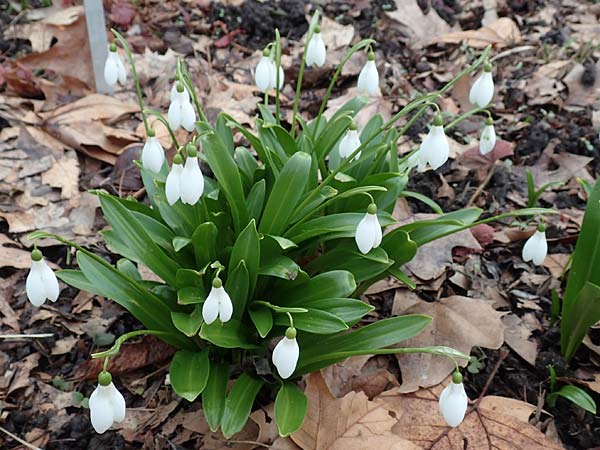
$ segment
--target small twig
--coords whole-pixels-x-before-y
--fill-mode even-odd
[[[27,442],[10,432],[4,428],[0,426],[0,431],[26,447],[32,450],[44,450],[31,444]]]
[[[467,207],[471,207],[490,181],[495,171],[495,169],[496,165],[494,164],[490,169],[485,179],[483,180],[469,200],[466,206]]]
[[[34,339],[47,338],[53,337],[55,335],[52,333],[42,333],[40,334],[16,334],[0,335],[0,339],[25,339],[30,338]]]
[[[499,358],[495,366],[489,376],[478,398],[475,402],[473,408],[476,409],[478,405],[489,389],[494,378],[495,378],[496,374],[504,360],[508,357],[509,351],[501,349],[499,352]]]
[[[500,53],[491,58],[490,57],[490,62],[493,62],[510,55],[517,53],[533,50],[537,50],[538,48],[539,47],[528,45],[524,45],[526,46],[521,46],[510,49]]]

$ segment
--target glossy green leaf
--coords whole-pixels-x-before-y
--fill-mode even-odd
[[[259,379],[243,373],[234,384],[226,399],[224,412],[221,423],[221,429],[224,436],[229,438],[242,429],[247,421],[253,405],[254,401],[264,382]]]
[[[233,319],[225,323],[221,323],[218,319],[211,324],[203,324],[200,331],[200,337],[220,347],[227,348],[238,348],[253,349],[259,347],[255,344],[255,340],[251,332],[246,325],[237,320]]]
[[[367,254],[362,254],[358,249],[355,242],[341,244],[335,248],[323,254],[309,263],[305,268],[310,272],[321,272],[324,270],[347,270],[353,274],[357,283],[374,277],[385,272],[394,262],[388,258],[386,251],[382,248],[377,248],[373,249]]]
[[[201,352],[179,351],[173,356],[170,368],[170,382],[173,390],[181,397],[191,402],[195,400],[205,388],[206,386],[210,371],[209,353],[207,349]]]
[[[205,389],[202,393],[202,407],[205,418],[210,428],[213,432],[217,430],[220,424],[225,408],[227,383],[229,379],[229,366],[223,363],[212,361],[211,368]]]
[[[176,274],[176,282],[175,287],[179,288],[190,287],[200,288],[199,289],[204,292],[204,285],[202,277],[203,273],[190,269],[179,269]]]
[[[239,265],[241,261],[244,261],[248,276],[248,287],[247,296],[252,296],[255,287],[259,269],[260,253],[260,248],[259,237],[254,219],[253,218],[240,234],[236,240],[231,253],[229,264],[229,272],[231,273]],[[245,304],[245,298],[243,303]]]
[[[279,433],[283,438],[300,429],[304,421],[306,415],[308,403],[305,395],[293,382],[285,381],[281,386],[276,397],[274,409],[275,419]]]
[[[249,292],[249,274],[244,260],[241,260],[236,268],[228,274],[228,277],[225,284],[225,289],[231,298],[233,305],[233,318],[237,319],[241,319],[244,313]]]
[[[206,222],[199,225],[195,230],[192,236],[192,243],[196,259],[196,262],[199,267],[203,267],[208,264],[214,262],[216,258],[216,253],[218,230],[216,226],[213,222]]]
[[[256,220],[260,220],[264,204],[265,197],[266,193],[266,183],[264,179],[261,179],[253,185],[248,195],[247,201],[247,205],[250,217]]]
[[[190,238],[178,236],[175,236],[172,241],[172,245],[175,251],[178,252],[191,243],[192,241]]]
[[[296,305],[305,302],[327,298],[338,298],[347,297],[355,291],[356,285],[353,275],[349,272],[341,270],[324,273],[314,277],[305,282],[282,282],[273,292],[273,299],[268,299],[271,303],[283,306]]]
[[[195,336],[198,332],[203,322],[202,313],[202,309],[200,305],[197,305],[194,309],[192,313],[189,314],[182,312],[171,311],[171,319],[174,325],[180,332],[189,337]]]
[[[204,291],[197,287],[187,286],[182,288],[177,291],[177,295],[178,303],[184,305],[198,304],[203,302],[206,298]]]
[[[592,397],[582,389],[573,385],[563,385],[561,389],[548,395],[547,398],[548,403],[553,407],[558,396],[563,397],[590,413],[596,415],[596,404]]]
[[[273,315],[272,311],[268,308],[264,306],[258,305],[252,305],[248,310],[250,317],[256,328],[259,334],[262,338],[266,337],[271,330],[273,326]]]
[[[118,270],[133,279],[137,281],[142,280],[141,276],[137,268],[130,260],[123,258],[118,260],[116,265]]]
[[[300,306],[300,303],[304,308],[315,309],[325,311],[335,315],[348,324],[355,323],[365,315],[374,310],[374,307],[360,300],[351,298],[329,298],[327,299],[319,299],[300,302],[292,306]]]
[[[588,281],[578,293],[567,312],[563,306],[563,315],[561,325],[561,338],[562,352],[566,359],[570,360],[575,354],[589,330],[593,325],[600,321],[600,287]]]
[[[260,275],[271,276],[291,280],[296,279],[300,268],[296,262],[290,258],[285,256],[281,255],[269,258],[261,262],[259,272]]]
[[[340,318],[332,313],[315,309],[306,308],[307,312],[292,314],[294,319],[294,328],[314,334],[330,334],[339,332],[348,329],[348,325]],[[289,326],[289,318],[284,314],[277,314],[275,317],[275,324],[281,326]]]

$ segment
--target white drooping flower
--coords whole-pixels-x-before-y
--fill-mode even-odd
[[[357,85],[358,93],[362,95],[367,94],[371,96],[376,95],[379,87],[379,75],[374,59],[375,57],[373,52],[369,52],[368,56],[368,60],[362,69],[359,75]]]
[[[107,58],[105,62],[104,71],[104,76],[106,83],[110,86],[114,86],[117,81],[122,85],[124,85],[127,79],[125,68],[121,59],[118,54],[116,45],[113,43],[109,46],[109,50]]]
[[[170,171],[167,177],[165,187],[165,194],[169,205],[175,204],[181,197],[181,177],[184,169],[182,157],[178,154],[173,158],[173,163]]]
[[[277,369],[277,371],[282,379],[287,379],[294,373],[299,357],[299,347],[296,338],[296,331],[293,327],[289,327],[286,331],[285,335],[278,343],[275,347],[272,356],[273,363]]]
[[[224,323],[230,320],[233,312],[233,305],[230,297],[222,286],[222,282],[219,278],[215,278],[213,281],[211,290],[203,305],[202,314],[204,321],[208,324],[212,323],[219,317],[220,321]]]
[[[102,371],[98,377],[98,385],[89,398],[89,405],[91,422],[96,432],[102,434],[112,426],[114,422],[121,422],[125,418],[126,406],[123,395],[119,392],[112,382],[112,378],[109,373]]]
[[[544,262],[548,249],[545,232],[545,225],[540,224],[534,234],[528,239],[523,248],[522,253],[522,259],[527,262],[532,261],[536,265],[540,265]]]
[[[177,88],[179,84],[179,76],[176,76],[171,89],[170,93],[170,97],[171,103],[177,96],[178,92]],[[189,93],[187,89],[184,84],[184,88],[183,93],[186,94],[186,95],[189,100]]]
[[[345,159],[349,157],[353,152],[361,146],[361,143],[356,124],[353,122],[349,127],[349,128],[340,141],[338,148],[340,157]],[[354,156],[353,160],[360,158],[361,152],[359,152]]]
[[[57,278],[53,271],[44,260],[40,250],[36,249],[31,253],[32,261],[31,269],[26,280],[26,291],[28,299],[34,306],[39,307],[47,300],[54,302],[58,299],[59,291],[59,286]]]
[[[275,85],[272,81],[273,63],[269,55],[268,49],[267,51],[266,49],[256,67],[254,75],[256,85],[263,93],[270,89]]]
[[[153,172],[156,173],[160,172],[165,159],[164,150],[155,134],[154,130],[150,129],[148,132],[148,138],[142,149],[142,164],[144,168]]]
[[[494,93],[494,84],[492,76],[492,67],[489,63],[484,66],[484,71],[476,80],[473,84],[470,91],[469,98],[471,103],[476,105],[484,109],[492,100]]]
[[[377,248],[381,244],[382,238],[382,230],[377,215],[377,206],[371,202],[364,217],[358,224],[355,235],[355,240],[360,251],[364,254],[368,254],[373,248]]]
[[[270,72],[271,76],[270,83],[270,88],[275,89],[277,85],[277,69],[276,62],[272,60],[271,61],[271,68]],[[284,73],[283,69],[280,64],[279,69],[279,85],[278,89],[281,90],[283,86],[284,82]]]
[[[184,167],[180,176],[180,197],[182,202],[191,205],[195,205],[202,195],[204,188],[204,181],[202,173],[200,169],[196,150],[193,144],[188,144],[187,149],[187,158]]]
[[[424,171],[425,167],[426,164],[422,164],[420,157],[420,152],[418,149],[417,151],[412,153],[408,158],[406,162],[408,170],[415,168],[413,167],[417,167],[417,170],[421,172]]]
[[[168,121],[171,128],[174,131],[181,126],[189,132],[193,132],[196,119],[196,114],[190,100],[189,95],[184,88],[183,84],[179,83],[176,89],[176,93],[172,99],[168,111]]]
[[[496,135],[494,126],[493,121],[490,116],[486,121],[486,123],[482,131],[480,138],[480,154],[484,155],[490,152],[494,149],[496,142]]]
[[[326,49],[325,44],[322,38],[319,27],[317,27],[308,44],[306,52],[306,57],[305,59],[307,66],[317,65],[317,66],[321,67],[324,65],[326,58]]]
[[[434,170],[438,169],[440,167],[448,160],[449,154],[449,145],[445,133],[441,117],[438,113],[433,122],[433,125],[430,129],[427,135],[422,142],[419,150],[420,164],[420,169],[424,169],[427,164]]]
[[[452,381],[444,388],[439,398],[439,405],[442,415],[450,427],[457,427],[463,421],[468,405],[468,399],[462,381],[462,376],[459,372],[455,372],[452,377]]]

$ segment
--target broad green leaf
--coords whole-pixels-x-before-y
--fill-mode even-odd
[[[198,304],[203,302],[206,298],[204,291],[201,288],[187,285],[177,291],[177,299],[178,303],[183,305]]]
[[[332,313],[315,309],[306,308],[308,312],[292,314],[294,321],[294,328],[314,334],[330,334],[339,332],[348,329],[348,325],[340,318]],[[289,326],[289,318],[283,314],[276,314],[275,319],[275,324],[281,326]]]
[[[201,392],[205,389],[210,371],[209,353],[208,350],[197,352],[186,351],[180,350],[173,357],[170,368],[170,383],[176,393],[183,398],[191,402],[195,400]]]
[[[259,227],[260,232],[266,234],[281,235],[288,224],[293,211],[297,204],[304,194],[304,189],[308,178],[311,165],[311,159],[309,155],[303,152],[298,152],[292,156],[284,166],[271,191],[268,198]]]
[[[274,257],[268,258],[260,263],[259,275],[271,276],[291,280],[296,279],[300,268],[296,262],[290,258],[286,256],[279,255]]]
[[[341,244],[332,250],[324,253],[319,257],[310,262],[305,268],[310,272],[320,272],[324,270],[347,270],[353,274],[357,283],[374,277],[385,272],[395,262],[388,258],[386,251],[382,248],[377,248],[373,249],[366,255],[361,253],[358,249],[355,242]]]
[[[304,308],[315,309],[325,311],[335,315],[348,324],[356,323],[361,318],[365,315],[374,310],[373,306],[369,305],[361,300],[350,298],[330,298],[326,299],[322,299],[298,302],[298,304],[292,306],[300,306],[300,303]]]
[[[266,192],[266,183],[264,179],[261,179],[253,185],[248,195],[247,201],[247,205],[250,217],[258,221],[260,219],[263,209]]]
[[[258,347],[252,334],[246,325],[237,320],[233,319],[225,323],[221,323],[218,319],[211,324],[203,324],[200,331],[200,337],[220,347],[227,348],[238,348],[253,349]]]
[[[200,272],[190,269],[179,269],[176,274],[176,287],[178,288],[193,287],[198,288],[204,292],[204,285],[202,276],[204,272]]]
[[[244,261],[248,276],[248,289],[247,296],[252,296],[255,287],[259,269],[260,253],[260,248],[259,237],[254,219],[252,219],[243,231],[239,235],[234,244],[230,258],[229,265],[229,272],[232,273],[235,268],[239,265],[241,261]],[[245,298],[244,303],[245,306]]]
[[[279,433],[283,437],[287,436],[301,428],[307,411],[308,402],[304,393],[293,382],[285,381],[280,388],[276,397],[274,409],[275,419]]]
[[[212,362],[210,372],[205,389],[202,393],[202,406],[205,418],[211,430],[215,432],[219,427],[225,408],[227,384],[229,379],[229,365],[219,362]]]
[[[178,252],[191,243],[193,242],[190,238],[178,236],[175,236],[172,241],[172,245],[175,251]]]
[[[578,293],[578,294],[568,310],[563,309],[563,315],[561,325],[561,338],[562,352],[566,359],[570,360],[574,355],[591,327],[600,320],[600,287],[588,281]]]
[[[203,267],[210,263],[215,261],[216,257],[216,253],[218,230],[216,226],[213,222],[206,222],[199,225],[195,230],[192,236],[192,243],[196,259],[196,262],[199,267]]]
[[[596,415],[596,404],[592,397],[582,389],[573,385],[563,385],[559,391],[554,392],[547,396],[548,403],[552,406],[555,404],[557,397],[561,396],[569,400],[573,403],[590,413]]]
[[[353,275],[349,272],[341,270],[324,273],[314,277],[305,282],[281,282],[276,289],[273,290],[273,299],[268,299],[271,303],[283,306],[298,305],[302,302],[307,302],[327,298],[340,298],[349,296],[356,290],[356,284]]]
[[[411,239],[419,246],[447,235],[459,231],[463,229],[477,220],[483,211],[479,208],[468,208],[442,215],[436,219],[420,221],[404,225],[399,228],[409,233]]]
[[[247,421],[256,397],[264,382],[259,379],[243,373],[234,384],[226,399],[224,412],[221,423],[221,429],[224,436],[229,438],[242,429]]]
[[[221,114],[219,114],[216,121],[215,129],[219,138],[229,153],[232,154],[234,153],[234,145],[233,134],[230,127],[227,125],[228,120]]]
[[[137,281],[141,281],[141,276],[137,268],[129,259],[122,258],[117,261],[117,269],[131,278]]]
[[[171,312],[171,318],[174,325],[180,332],[189,337],[195,336],[198,332],[203,322],[202,313],[202,309],[200,305],[197,305],[191,314],[189,314],[182,312]]]
[[[241,260],[236,268],[228,274],[228,277],[225,283],[225,289],[229,295],[233,304],[233,319],[241,319],[245,310],[249,292],[249,274],[244,260]]]
[[[254,156],[250,152],[250,151],[243,147],[237,147],[235,150],[235,156],[234,158],[244,177],[245,183],[248,187],[252,185],[254,180],[254,176],[259,167],[258,163]]]
[[[77,289],[91,293],[101,295],[97,287],[91,282],[86,278],[82,271],[78,270],[68,269],[64,269],[56,272],[57,277],[65,283],[76,288]]]
[[[251,305],[248,310],[250,317],[256,328],[259,334],[263,338],[265,338],[271,330],[273,326],[273,315],[272,311],[268,308],[264,306],[260,305]]]

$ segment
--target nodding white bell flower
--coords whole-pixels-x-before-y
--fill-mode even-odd
[[[379,85],[379,74],[375,62],[375,56],[372,51],[368,53],[368,60],[362,69],[359,75],[357,85],[358,90],[359,94],[367,94],[371,96],[376,96]]]
[[[484,72],[476,79],[471,88],[469,96],[470,102],[482,108],[486,107],[492,100],[494,93],[494,84],[492,76],[492,65],[488,63],[484,65]]]
[[[190,100],[189,95],[182,83],[178,83],[175,96],[172,100],[168,110],[168,122],[173,131],[177,129],[181,126],[189,132],[193,132],[196,119],[196,114]]]
[[[117,81],[122,85],[124,85],[127,79],[125,68],[122,61],[117,52],[117,47],[115,43],[110,43],[109,50],[107,58],[105,62],[104,71],[104,76],[106,83],[110,86],[114,86]]]
[[[486,121],[485,125],[482,131],[480,138],[480,154],[484,155],[490,152],[494,149],[496,142],[496,135],[493,120],[490,116]]]
[[[294,373],[299,357],[299,347],[296,338],[296,329],[290,326],[286,331],[285,335],[278,343],[275,347],[272,354],[272,360],[279,374],[282,379],[287,379]]]
[[[171,103],[177,96],[178,92],[177,88],[179,84],[179,77],[180,76],[176,75],[170,93],[170,97]],[[183,92],[187,97],[189,100],[189,93],[184,84],[184,90]]]
[[[273,68],[274,64],[269,55],[269,51],[265,49],[255,69],[254,76],[256,85],[263,93],[275,86],[275,82],[272,82],[273,74]]]
[[[439,405],[442,415],[449,426],[456,427],[463,421],[468,405],[468,399],[462,382],[463,378],[459,371],[455,371],[452,376],[452,380],[443,390],[439,398]]]
[[[190,143],[186,148],[187,154],[187,158],[182,172],[180,176],[180,197],[182,202],[191,205],[195,205],[202,195],[204,188],[204,181],[202,173],[199,166],[197,155],[197,151],[193,144]]]
[[[275,60],[271,60],[270,81],[270,88],[275,89],[277,85],[277,68]],[[283,86],[284,82],[284,73],[283,69],[280,64],[279,69],[279,85],[278,89],[281,90]]]
[[[545,232],[546,228],[544,224],[539,224],[535,233],[528,239],[523,248],[522,253],[522,259],[526,262],[532,261],[536,265],[540,265],[544,262],[548,249]]]
[[[143,167],[146,169],[156,173],[160,172],[165,159],[164,150],[153,129],[148,129],[148,137],[146,142],[143,147],[141,156]]]
[[[222,282],[219,278],[215,278],[213,281],[211,290],[203,305],[202,314],[204,321],[208,324],[212,323],[219,317],[220,321],[224,323],[230,320],[233,312],[233,306],[229,295],[222,286]]]
[[[449,145],[444,131],[443,122],[441,116],[437,114],[427,135],[422,142],[419,150],[420,164],[420,169],[424,170],[427,163],[434,171],[440,167],[448,160],[449,154]]]
[[[309,42],[307,47],[305,60],[308,67],[309,66],[316,65],[320,67],[324,65],[326,58],[326,48],[320,31],[320,27],[317,26]]]
[[[340,141],[338,149],[339,149],[339,154],[341,158],[347,158],[357,149],[361,146],[361,141],[357,129],[356,123],[352,122],[344,135]],[[353,160],[359,159],[362,152],[358,152],[354,157]]]
[[[170,171],[167,177],[165,187],[165,194],[169,205],[175,204],[181,197],[181,177],[184,169],[183,164],[183,159],[179,153],[174,156],[172,166]]]
[[[52,270],[45,261],[40,250],[34,249],[31,254],[32,262],[31,269],[26,280],[26,291],[28,299],[34,306],[39,307],[47,300],[54,302],[58,299],[59,293],[59,286],[57,278]]]
[[[415,167],[417,167],[418,172],[423,172],[425,168],[426,164],[423,163],[420,158],[420,152],[418,149],[417,151],[412,153],[406,161],[407,167],[409,170]]]
[[[364,254],[368,254],[373,248],[377,248],[381,244],[382,238],[382,230],[377,215],[377,206],[373,203],[371,203],[368,208],[364,218],[358,224],[355,235],[355,240],[360,251]]]
[[[110,373],[103,371],[98,375],[98,385],[89,398],[89,404],[90,416],[92,425],[97,433],[101,434],[108,430],[115,422],[121,422],[125,418],[126,406],[124,397],[117,389],[112,382],[112,377]]]

